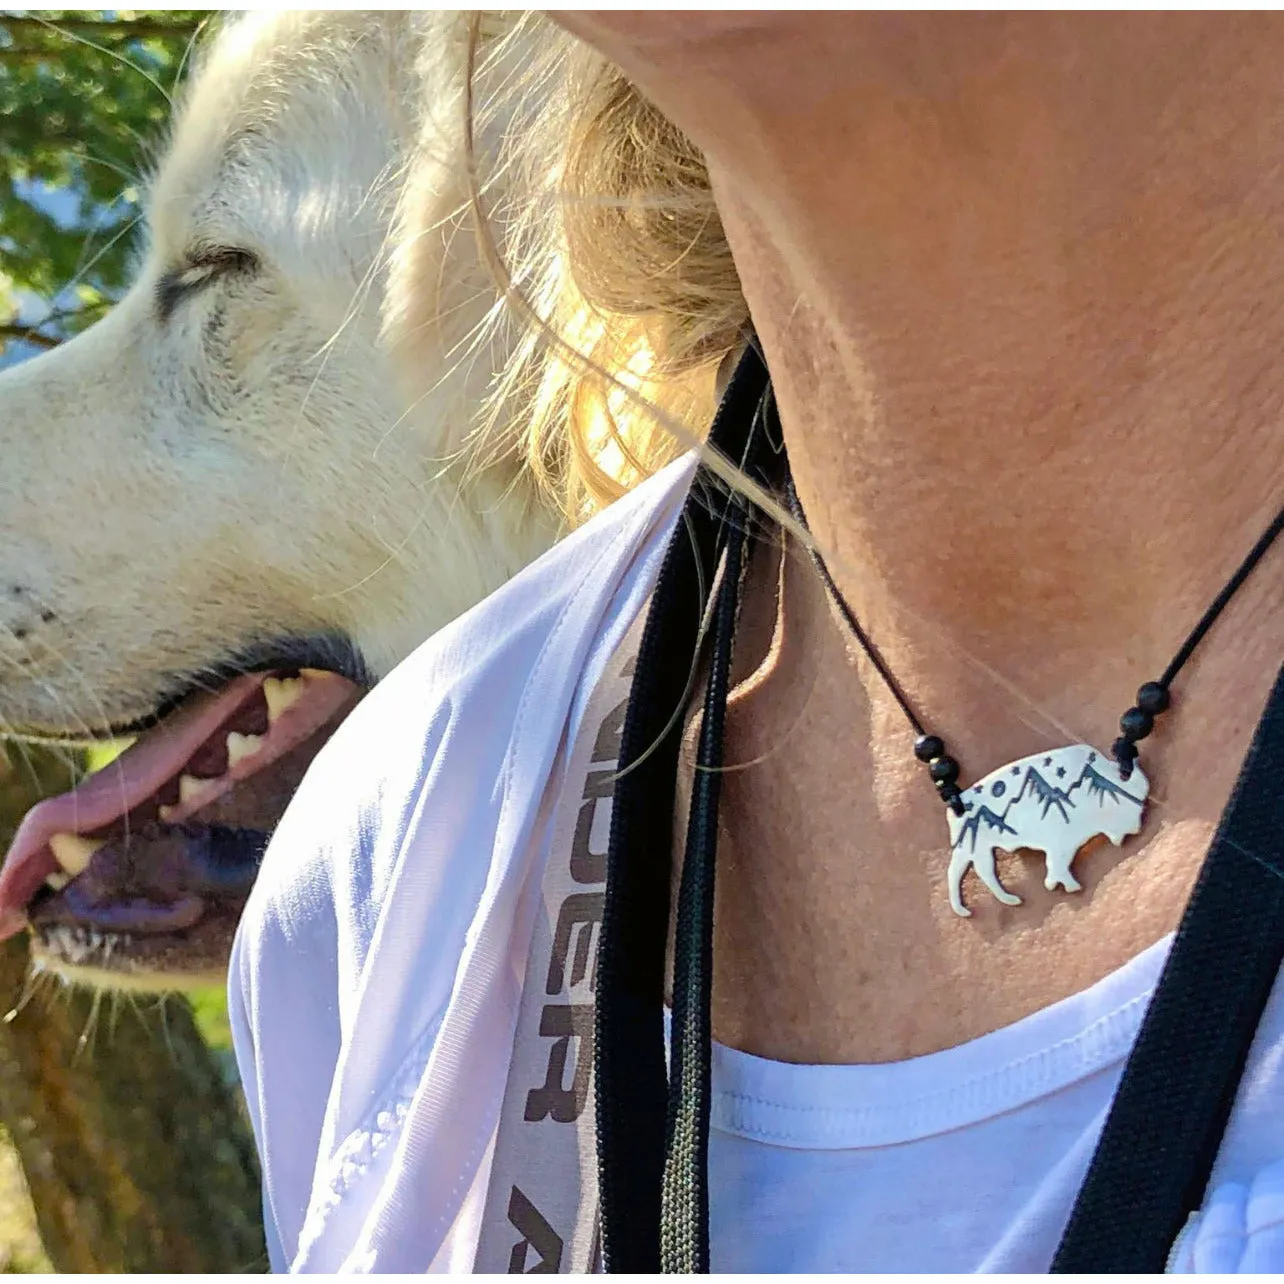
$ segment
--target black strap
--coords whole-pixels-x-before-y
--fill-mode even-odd
[[[606,894],[599,941],[594,1053],[603,1265],[608,1272],[659,1272],[661,1205],[669,1108],[663,1021],[666,940],[669,926],[672,826],[680,737],[700,628],[730,505],[735,502],[722,484],[702,469],[698,473],[680,525],[667,553],[648,613],[623,733],[608,852]],[[739,363],[724,394],[711,434],[711,444],[738,464],[745,459],[768,381],[765,366],[752,345]]]
[[[1053,1272],[1161,1272],[1183,1223],[1200,1206],[1258,1023],[1284,959],[1284,668],[1277,680],[1177,933],[1169,957],[1128,1062],[1092,1162],[1052,1266]]]
[[[661,1267],[667,1273],[705,1273],[709,1272],[707,1155],[710,1111],[712,958],[715,869],[724,731],[748,512],[743,503],[729,512],[726,546],[714,616],[712,650],[692,792],[675,930],[674,973],[668,1125],[661,1216]]]

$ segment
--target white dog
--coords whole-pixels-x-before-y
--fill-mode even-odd
[[[195,80],[150,190],[148,248],[131,291],[106,319],[69,344],[0,377],[0,717],[8,731],[63,740],[142,734],[125,757],[74,793],[42,803],[26,819],[0,876],[0,923],[7,932],[31,921],[38,962],[122,983],[165,985],[219,974],[265,839],[312,755],[370,682],[550,545],[559,521],[518,462],[470,467],[469,436],[502,355],[482,324],[497,300],[467,221],[462,98],[466,27],[458,14],[304,12],[242,18],[219,35]]]

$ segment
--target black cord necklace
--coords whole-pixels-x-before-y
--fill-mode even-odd
[[[647,614],[620,745],[597,960],[593,1056],[603,1261],[608,1272],[709,1271],[707,1141],[710,1127],[713,907],[723,758],[721,741],[742,578],[736,568],[751,561],[766,531],[739,494],[726,490],[702,464],[668,547]],[[1284,674],[1282,670],[1205,863],[1128,1065],[1053,1271],[1161,1271],[1177,1232],[1200,1203],[1258,1022],[1279,972],[1284,945],[1284,791],[1276,786],[1284,769]],[[766,364],[752,341],[728,381],[709,437],[712,445],[771,493],[786,493],[787,458],[772,407]],[[672,830],[683,721],[672,712],[687,705],[693,658],[704,637],[710,667],[691,798],[673,952],[671,1037],[666,1051],[665,1011]],[[1217,615],[1284,526],[1284,516],[1275,520],[1157,683],[1166,690]],[[928,734],[902,700],[916,737]]]
[[[925,764],[940,797],[947,804],[951,847],[949,889],[952,908],[961,916],[971,916],[961,897],[961,882],[970,865],[984,884],[1004,905],[1021,903],[998,881],[995,852],[1028,848],[1044,852],[1046,860],[1045,886],[1073,892],[1081,888],[1071,869],[1075,855],[1087,840],[1101,834],[1117,845],[1140,830],[1150,784],[1137,765],[1138,743],[1152,732],[1156,718],[1170,707],[1170,686],[1210,628],[1284,528],[1282,508],[1202,616],[1160,677],[1139,687],[1136,702],[1120,719],[1120,733],[1107,757],[1084,743],[1031,755],[994,770],[966,789],[959,786],[960,767],[941,738],[925,728],[879,651],[847,603],[818,551],[808,550],[828,592],[853,635],[899,705],[915,733],[913,754]],[[784,483],[787,506],[804,528],[807,521],[791,478]]]

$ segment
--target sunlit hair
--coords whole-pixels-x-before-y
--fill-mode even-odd
[[[505,324],[517,327],[514,355],[500,377],[493,407],[495,419],[518,424],[524,461],[573,525],[581,522],[643,478],[701,441],[713,414],[717,368],[743,341],[749,316],[699,151],[606,60],[538,15],[526,14],[507,25],[491,17],[473,24],[470,65],[470,134],[477,137],[496,120],[511,121],[501,147],[484,149],[503,158],[494,174],[473,173],[474,204],[485,254],[507,297]],[[483,82],[483,71],[488,101],[473,101],[472,86]]]

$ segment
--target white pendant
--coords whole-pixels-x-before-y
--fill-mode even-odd
[[[1049,891],[1058,886],[1072,893],[1081,889],[1070,868],[1077,853],[1090,838],[1103,836],[1116,846],[1140,830],[1149,783],[1136,766],[1125,783],[1115,761],[1084,743],[1026,757],[992,772],[962,792],[963,815],[946,810],[952,848],[949,870],[949,899],[954,912],[965,917],[972,913],[962,902],[961,882],[969,866],[974,867],[983,884],[1005,905],[1021,904],[1020,898],[1006,891],[997,878],[995,852],[1031,849],[1044,853],[1046,863],[1045,886]]]

